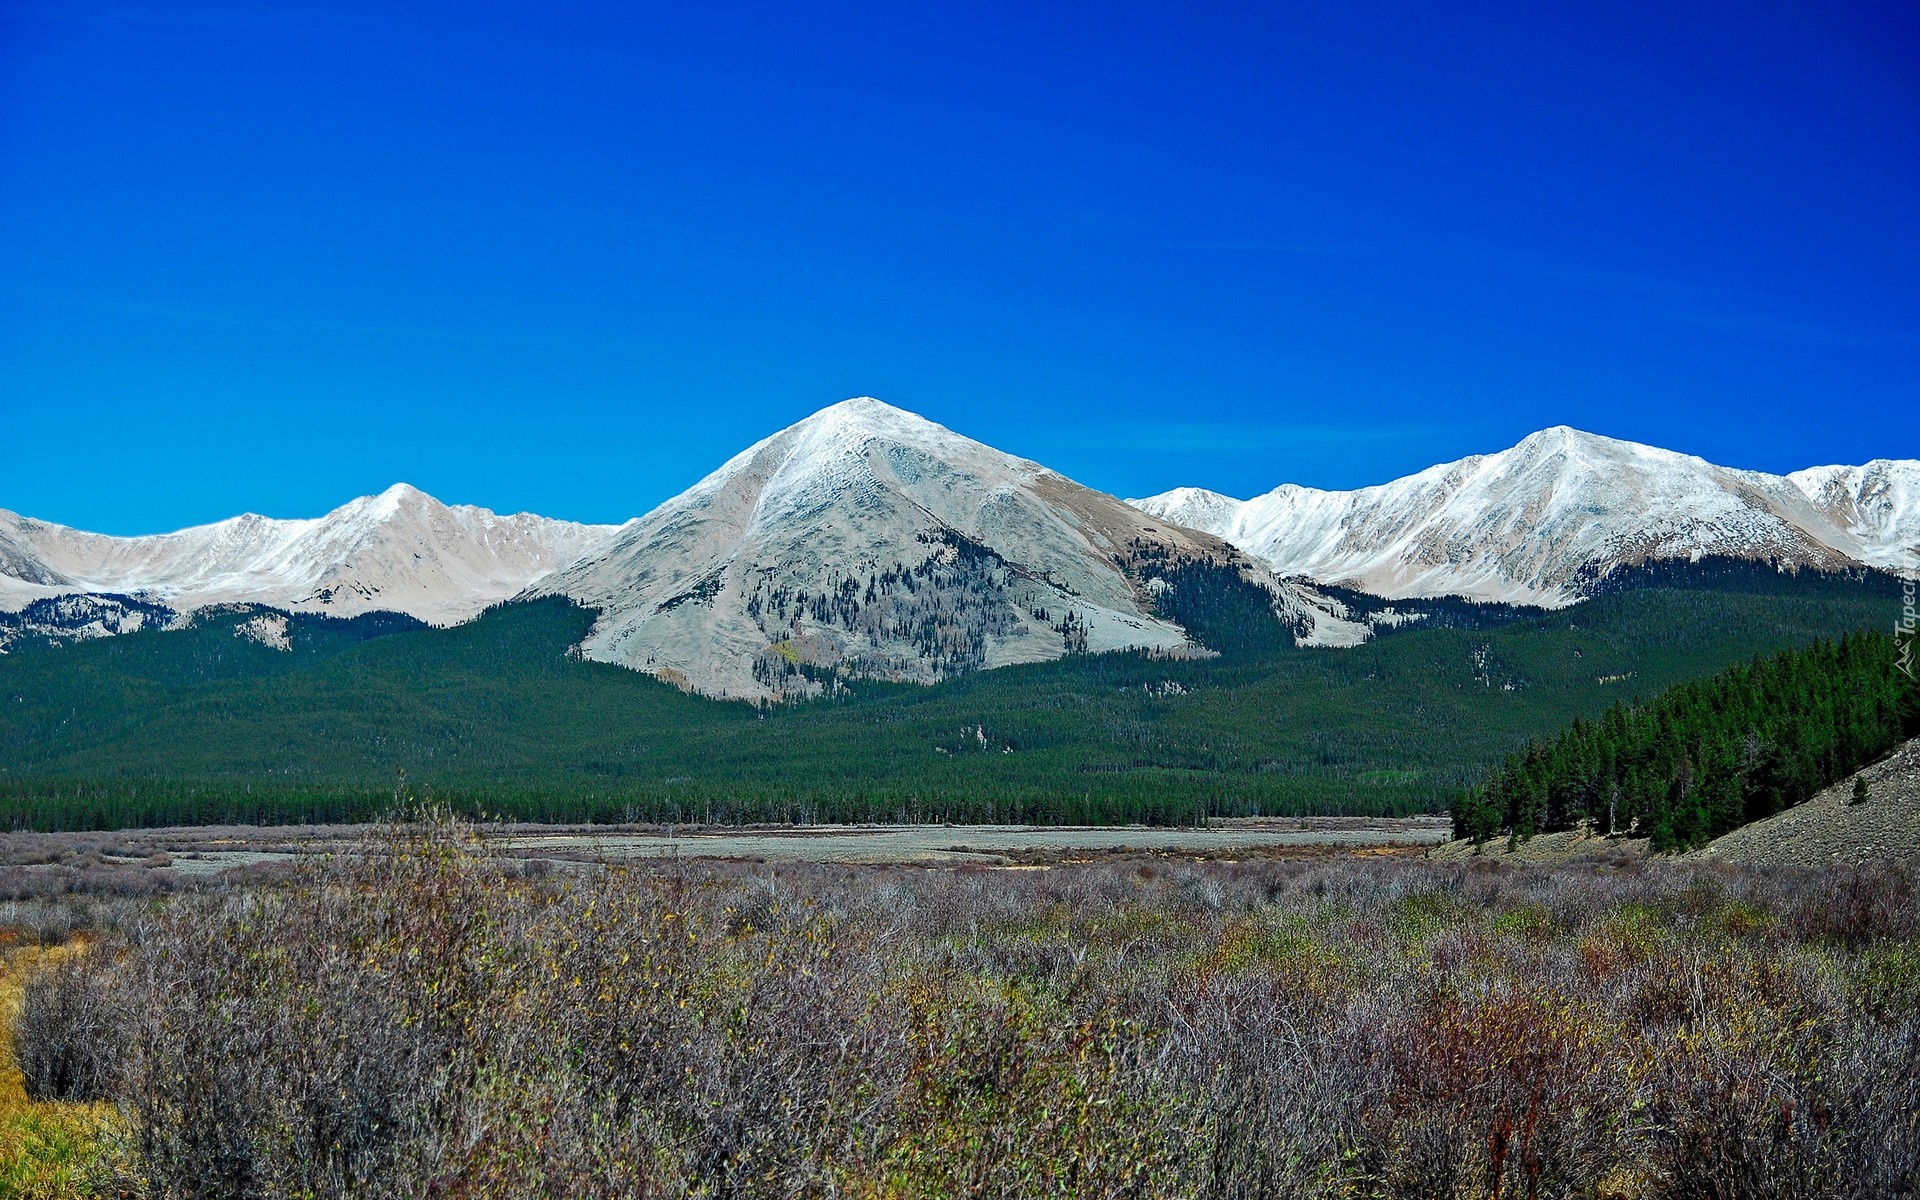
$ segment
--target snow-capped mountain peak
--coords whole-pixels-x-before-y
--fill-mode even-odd
[[[0,608],[14,610],[37,598],[76,593],[135,594],[183,610],[236,601],[343,615],[375,610],[400,611],[438,624],[466,620],[601,544],[617,527],[583,525],[525,514],[503,516],[472,506],[448,506],[412,486],[398,483],[377,495],[358,498],[319,518],[286,520],[248,514],[168,534],[114,538],[0,512]]]
[[[1860,468],[1821,468],[1787,477],[1715,466],[1702,458],[1560,426],[1537,431],[1506,450],[1441,464],[1389,483],[1347,491],[1325,491],[1288,484],[1243,503],[1190,487],[1131,502],[1145,511],[1217,534],[1282,574],[1347,585],[1389,597],[1461,594],[1485,599],[1557,605],[1574,602],[1591,580],[1613,566],[1653,559],[1724,555],[1828,567],[1858,563],[1898,567],[1899,548],[1920,538],[1920,463],[1883,463]]]
[[[1554,605],[1573,603],[1610,567],[1653,559],[1729,555],[1800,565],[1920,568],[1920,462],[1881,459],[1858,467],[1815,467],[1785,477],[1719,467],[1700,458],[1556,425],[1498,452],[1470,456],[1373,487],[1333,492],[1288,483],[1249,501],[1194,487],[1126,503],[869,396],[826,407],[741,451],[684,492],[623,526],[587,525],[445,503],[403,482],[309,520],[245,515],[168,534],[130,538],[92,534],[0,511],[0,627],[95,637],[163,622],[179,611],[232,602],[345,615],[383,609],[452,624],[510,597],[564,594],[601,611],[582,651],[718,696],[809,695],[839,673],[926,681],[959,671],[1129,645],[1183,652],[1186,632],[1158,614],[1172,571],[1193,562],[1223,563],[1272,591],[1277,608],[1307,642],[1344,645],[1367,637],[1367,621],[1299,580],[1346,585],[1394,599],[1452,594]]]
[[[928,680],[959,670],[1053,657],[1074,648],[1183,647],[1185,632],[1152,614],[1153,603],[1122,564],[1148,549],[1177,559],[1229,553],[1216,539],[1150,519],[1120,501],[878,400],[862,397],[830,406],[749,447],[692,487],[623,529],[606,548],[534,589],[565,594],[604,612],[585,647],[587,654],[654,671],[702,691],[740,697],[805,693],[828,671]]]
[[[888,480],[891,462],[927,461],[985,464],[1000,482],[1034,477],[1045,472],[1038,464],[1010,456],[915,414],[867,396],[835,403],[747,448],[662,509],[692,497],[715,494],[738,484],[754,491],[759,519],[787,519],[832,500],[844,488],[869,496]],[[876,457],[875,446],[886,448]]]

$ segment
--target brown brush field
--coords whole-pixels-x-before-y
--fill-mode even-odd
[[[1913,1194],[1920,1171],[1920,909],[1911,865],[1773,869],[1620,857],[1535,865],[1336,850],[1233,862],[1135,853],[1012,867],[663,860],[570,863],[526,858],[466,825],[439,820],[363,831],[338,852],[178,883],[170,892],[22,899],[4,907],[17,1069],[0,1080],[0,1194],[253,1197],[418,1196],[1894,1197]]]

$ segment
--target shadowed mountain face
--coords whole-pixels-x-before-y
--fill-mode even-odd
[[[1863,467],[1812,468],[1787,477],[1720,467],[1694,457],[1559,427],[1532,435],[1511,449],[1443,464],[1383,485],[1342,492],[1286,485],[1247,502],[1188,487],[1130,503],[1156,516],[1215,533],[1285,576],[1300,576],[1391,597],[1456,595],[1557,607],[1583,598],[1583,584],[1619,566],[1648,561],[1722,556],[1832,569],[1862,564],[1895,570],[1907,566],[1907,549],[1920,542],[1920,463],[1880,460]]]

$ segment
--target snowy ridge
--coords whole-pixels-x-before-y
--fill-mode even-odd
[[[1848,552],[1864,563],[1890,570],[1911,571],[1920,566],[1920,461],[1879,459],[1858,467],[1832,466],[1805,469],[1787,476],[1832,526],[1851,540]]]
[[[1276,611],[1304,645],[1355,645],[1380,626],[1421,620],[1419,612],[1350,607],[1312,584],[1336,584],[1395,599],[1453,595],[1544,605],[1572,604],[1609,567],[1649,560],[1725,555],[1804,565],[1920,569],[1920,461],[1887,460],[1774,475],[1719,467],[1698,458],[1556,426],[1498,453],[1473,456],[1374,487],[1332,492],[1287,484],[1249,502],[1191,487],[1127,503],[865,396],[833,405],[743,450],[688,490],[626,525],[589,525],[445,504],[403,484],[306,521],[247,515],[174,533],[131,539],[92,534],[0,511],[0,652],[23,636],[63,642],[178,624],[193,610],[231,604],[348,616],[384,609],[442,625],[468,620],[500,600],[562,594],[600,611],[582,654],[639,669],[705,695],[760,699],[810,696],[850,676],[927,682],[970,670],[1125,647],[1194,654],[1185,630],[1155,614],[1170,573],[1189,563],[1230,564],[1243,580],[1271,590]],[[277,648],[286,632],[271,614],[256,614],[240,635]]]
[[[618,527],[584,525],[525,514],[502,516],[472,506],[448,506],[402,483],[311,520],[278,520],[250,514],[169,534],[124,538],[89,533],[0,511],[0,611],[18,611],[35,599],[80,593],[130,594],[186,612],[212,604],[245,603],[346,616],[377,610],[402,612],[433,623],[450,624],[470,618],[601,544]]]
[[[1327,491],[1288,484],[1247,502],[1189,487],[1129,502],[1147,513],[1214,533],[1286,576],[1300,576],[1396,598],[1458,594],[1482,599],[1559,606],[1579,600],[1581,581],[1622,562],[1724,555],[1823,567],[1900,566],[1904,548],[1920,542],[1920,462],[1883,460],[1857,468],[1817,468],[1786,477],[1720,467],[1696,457],[1560,427],[1535,433],[1508,450],[1436,466],[1386,484],[1349,491]]]

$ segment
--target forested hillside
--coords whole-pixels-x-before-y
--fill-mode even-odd
[[[211,614],[187,630],[149,631],[56,648],[21,647],[0,662],[0,824],[71,828],[203,821],[338,820],[364,816],[390,804],[398,781],[464,808],[536,819],[1106,821],[1187,822],[1209,815],[1439,812],[1517,746],[1582,718],[1737,663],[1886,621],[1879,591],[1840,582],[1790,595],[1646,588],[1489,628],[1412,629],[1351,650],[1298,650],[1265,633],[1241,633],[1210,661],[1111,653],[976,673],[932,687],[854,682],[829,700],[762,708],[690,697],[650,677],[572,653],[594,616],[562,600],[503,606],[466,625],[443,630],[292,618],[284,650],[238,635],[248,613]],[[1231,625],[1239,602],[1223,586],[1194,590],[1195,623]]]
[[[1576,719],[1563,733],[1512,753],[1484,786],[1462,797],[1453,810],[1457,836],[1481,839],[1500,834],[1523,838],[1588,822],[1609,833],[1631,829],[1650,835],[1657,850],[1686,849],[1801,802],[1920,733],[1920,692],[1899,662],[1899,649],[1892,634],[1861,632],[1737,665],[1705,679],[1678,684],[1645,702],[1611,705],[1598,720]]]

